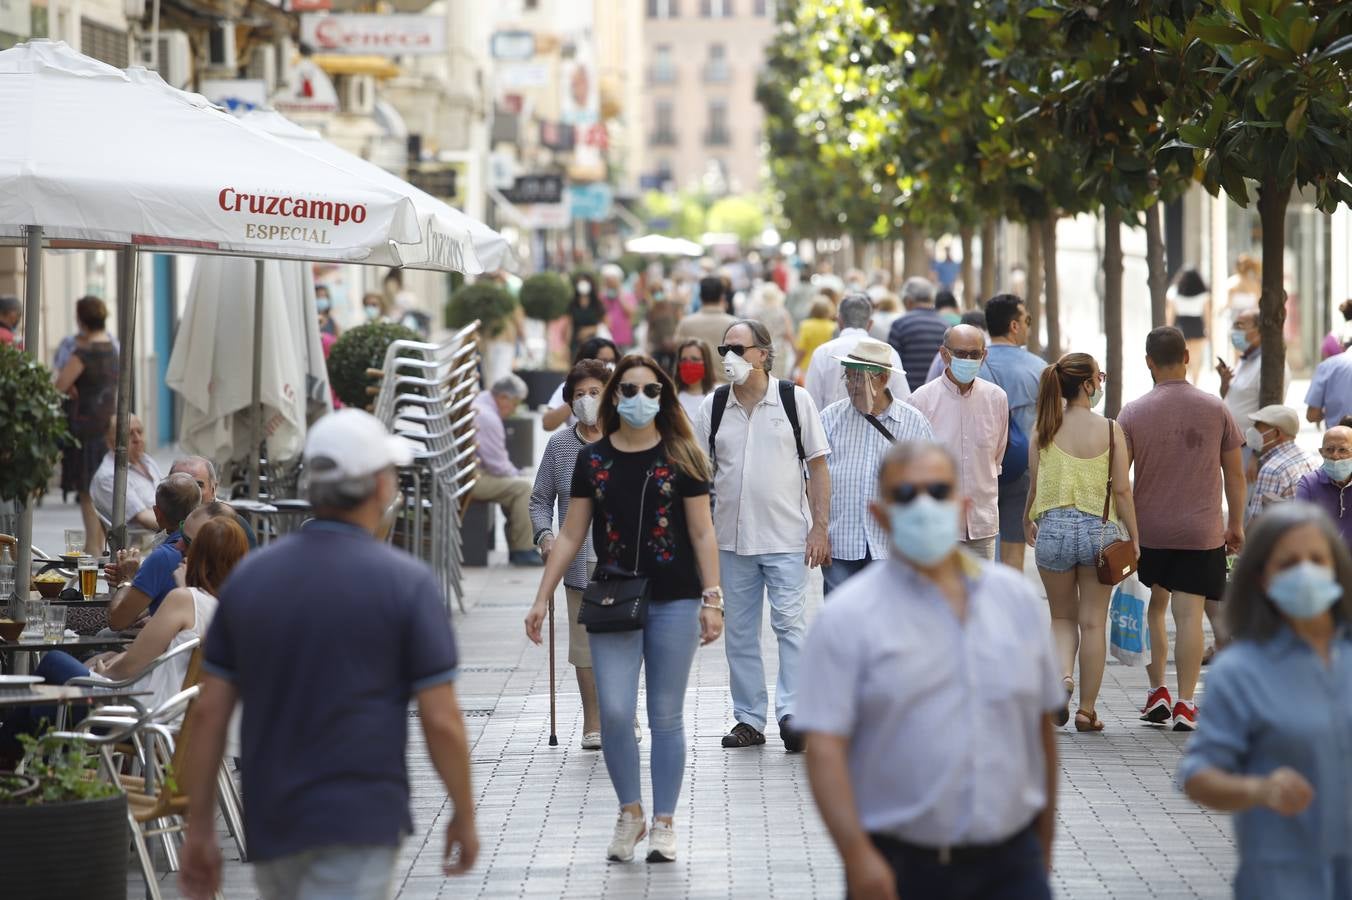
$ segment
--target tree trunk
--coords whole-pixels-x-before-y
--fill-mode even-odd
[[[895,291],[898,287],[897,283],[896,258],[896,243],[895,239],[889,238],[882,241],[883,257],[883,269],[887,272],[889,286]]]
[[[1122,301],[1123,279],[1123,257],[1121,241],[1121,231],[1122,219],[1120,210],[1110,207],[1104,207],[1105,235],[1103,254],[1104,288],[1104,324],[1107,342],[1107,347],[1105,371],[1112,373],[1106,384],[1105,414],[1110,417],[1116,417],[1121,408],[1122,394],[1123,350],[1123,316]]]
[[[1151,298],[1151,316],[1152,328],[1160,327],[1166,324],[1166,296],[1168,276],[1165,259],[1165,247],[1164,243],[1161,204],[1157,201],[1147,207],[1145,213],[1147,249],[1148,282]]]
[[[974,229],[970,226],[963,226],[959,231],[961,246],[960,280],[962,285],[962,307],[966,309],[975,309],[981,298],[977,294],[974,271],[973,250]]]
[[[1043,260],[1043,231],[1040,219],[1027,222],[1026,229],[1028,240],[1025,305],[1031,320],[1028,330],[1028,339],[1027,348],[1035,354],[1041,355],[1042,284],[1044,271]]]
[[[994,296],[996,289],[996,246],[997,222],[993,219],[988,219],[983,223],[981,231],[981,261],[980,292],[979,299],[983,302]]]
[[[903,277],[929,277],[929,261],[925,248],[925,233],[913,224],[906,223],[901,228],[904,258],[903,263]]]
[[[1059,282],[1057,268],[1057,217],[1054,213],[1041,223],[1042,229],[1042,247],[1045,277],[1045,310],[1047,341],[1046,359],[1053,362],[1058,359],[1063,351],[1062,346],[1059,311]]]
[[[1262,291],[1260,301],[1260,330],[1263,348],[1260,379],[1260,404],[1284,404],[1284,372],[1286,356],[1284,333],[1286,294],[1284,288],[1284,274],[1285,218],[1292,185],[1267,180],[1260,187],[1258,201],[1262,232]]]

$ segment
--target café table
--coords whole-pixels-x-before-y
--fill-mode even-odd
[[[0,707],[13,707],[58,704],[78,704],[87,705],[97,701],[136,698],[150,696],[153,692],[135,687],[117,688],[106,688],[38,684],[18,687],[0,686]]]
[[[6,668],[6,663],[13,667],[13,674],[27,674],[31,669],[32,655],[53,650],[62,650],[72,654],[93,650],[121,650],[135,639],[116,635],[107,637],[93,636],[64,637],[58,642],[48,642],[40,638],[21,638],[16,641],[5,641],[0,638],[0,672]]]

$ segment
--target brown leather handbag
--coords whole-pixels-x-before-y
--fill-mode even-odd
[[[1113,487],[1115,436],[1112,419],[1108,419],[1110,445],[1109,446],[1108,475],[1103,513],[1101,518],[1100,547],[1096,560],[1097,576],[1099,583],[1110,586],[1117,585],[1137,570],[1137,561],[1133,543],[1129,540],[1120,540],[1105,544],[1106,527],[1108,523]]]

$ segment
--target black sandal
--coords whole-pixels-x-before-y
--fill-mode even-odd
[[[722,738],[722,747],[727,748],[742,748],[765,744],[765,737],[763,733],[744,723],[738,722],[729,733]]]

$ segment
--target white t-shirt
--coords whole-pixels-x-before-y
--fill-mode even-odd
[[[849,354],[860,340],[870,336],[864,329],[847,328],[839,336],[819,346],[813,354],[805,380],[804,386],[820,411],[838,400],[847,399],[848,395],[842,376],[842,363],[835,357]],[[897,351],[889,346],[892,367],[899,371],[890,374],[889,387],[895,400],[904,400],[910,396],[911,392],[906,376],[899,373],[903,368]]]
[[[679,391],[677,396],[682,407],[685,411],[692,424],[692,429],[699,420],[699,410],[704,400],[708,395],[700,393],[692,393],[684,391]]]
[[[546,410],[554,410],[561,406],[567,405],[563,399],[564,383],[561,382],[549,399]],[[576,417],[570,412],[567,420],[565,424],[569,427],[574,427],[577,423]]]
[[[149,477],[136,466],[128,466],[125,513],[129,521],[142,512],[154,508],[156,487],[163,477],[154,459],[148,455],[143,455],[142,462]],[[89,492],[97,511],[106,519],[111,520],[115,458],[114,451],[107,451],[91,481]]]

